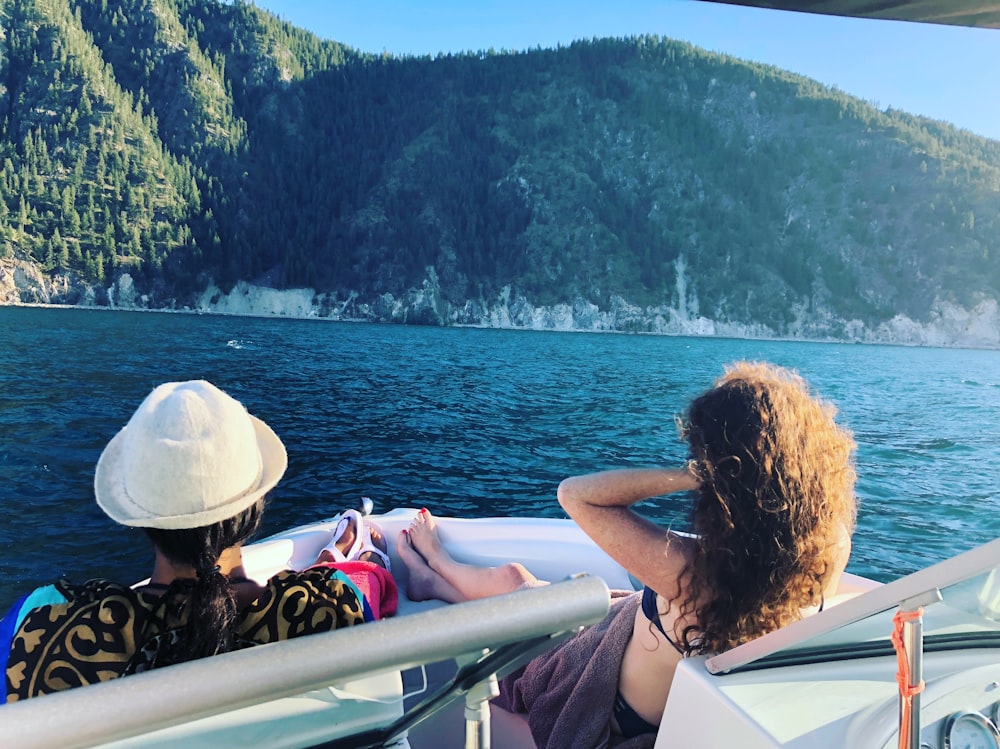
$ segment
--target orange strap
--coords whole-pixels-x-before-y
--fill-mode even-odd
[[[891,638],[897,657],[898,670],[897,675],[897,681],[902,702],[900,721],[899,744],[899,749],[909,749],[910,743],[910,720],[912,712],[912,698],[924,690],[925,684],[923,680],[916,684],[911,684],[911,674],[903,636],[904,624],[921,618],[923,614],[923,609],[919,608],[913,611],[897,611],[893,618],[894,628]]]

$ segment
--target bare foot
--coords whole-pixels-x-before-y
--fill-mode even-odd
[[[410,534],[404,529],[397,537],[397,553],[401,560],[408,570],[407,597],[412,601],[441,600],[450,603],[456,603],[466,600],[456,589],[430,567],[418,551],[412,546]]]
[[[348,523],[344,532],[334,545],[345,556],[355,542],[357,530],[352,518],[348,518]],[[332,552],[329,548],[324,548],[318,556],[316,561],[319,563],[334,563],[338,561]]]
[[[441,543],[436,520],[428,510],[422,508],[411,522],[408,534],[413,547],[423,558],[432,570],[439,571],[442,564],[452,560]]]
[[[370,521],[366,521],[373,545],[386,554],[388,553],[388,549],[386,541],[381,529],[378,525]],[[370,561],[386,570],[386,565],[384,559],[374,552],[368,551],[359,555],[359,561]]]

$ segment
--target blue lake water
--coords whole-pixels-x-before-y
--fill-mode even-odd
[[[101,575],[129,581],[146,575],[152,556],[141,532],[119,527],[105,517],[93,502],[93,469],[100,451],[150,390],[163,381],[204,377],[231,393],[274,428],[289,448],[290,470],[272,496],[265,522],[266,533],[328,515],[363,494],[373,497],[378,512],[398,506],[425,506],[440,514],[561,517],[554,488],[567,475],[605,468],[679,463],[686,454],[673,422],[690,398],[710,386],[727,362],[742,358],[767,360],[796,369],[836,406],[859,442],[859,526],[849,570],[885,581],[1000,536],[1000,352],[812,343],[393,326],[308,321],[66,309],[0,308],[0,609],[20,592],[64,574],[79,579]],[[682,528],[687,514],[682,496],[651,501],[641,507],[653,519]]]

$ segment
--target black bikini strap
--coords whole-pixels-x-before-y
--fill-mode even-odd
[[[657,593],[651,588],[645,585],[643,592],[641,606],[644,616],[658,629],[669,644],[683,656],[685,653],[684,649],[666,632],[660,620],[660,615],[657,605]]]
[[[651,587],[644,586],[641,605],[644,616],[665,636],[667,636],[659,617],[659,613],[657,605],[657,594]]]

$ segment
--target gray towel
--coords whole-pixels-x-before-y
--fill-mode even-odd
[[[636,610],[640,601],[640,594],[615,592],[609,613],[605,619],[528,663],[526,667],[504,678],[500,685],[500,696],[493,702],[509,712],[525,713],[537,749],[603,749],[610,746],[625,749],[647,749],[653,746],[656,736],[653,732],[629,739],[612,734],[610,723],[624,650],[632,634]]]

